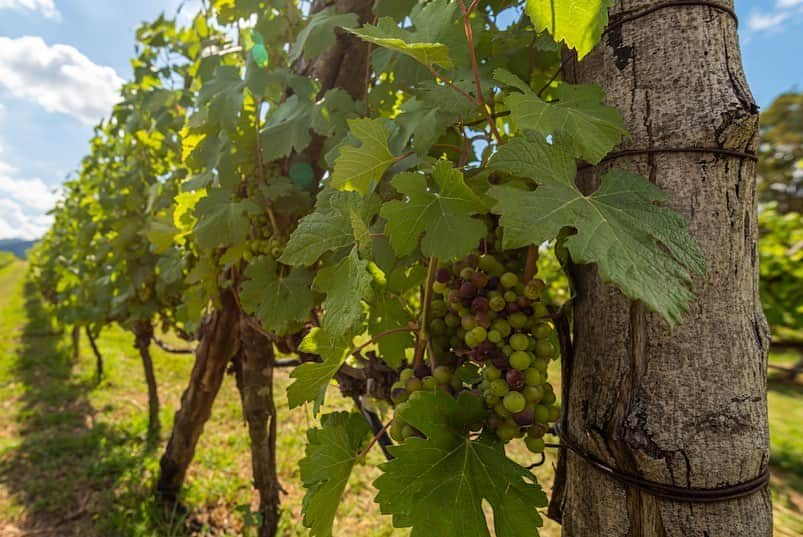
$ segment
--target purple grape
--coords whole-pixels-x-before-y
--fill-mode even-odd
[[[490,358],[494,366],[501,370],[506,370],[509,366],[509,362],[508,357],[503,354],[505,353],[499,353]]]
[[[444,284],[449,283],[452,277],[452,274],[450,270],[446,268],[440,268],[436,270],[435,278],[437,282]]]
[[[485,288],[489,281],[487,276],[482,272],[474,272],[471,277],[471,283],[475,285],[479,289]]]
[[[489,309],[489,302],[487,298],[483,297],[477,297],[473,299],[470,307],[472,312],[477,313],[487,313]]]
[[[489,290],[494,290],[498,289],[500,284],[500,280],[498,276],[493,276],[489,278],[487,283],[485,287]]]
[[[508,314],[516,313],[520,311],[520,306],[516,303],[508,303],[506,307],[506,310]]]
[[[521,427],[528,427],[533,425],[534,421],[534,410],[531,408],[526,408],[522,411],[513,415],[513,420]]]
[[[518,391],[524,388],[525,382],[525,378],[524,374],[520,371],[516,369],[511,369],[507,371],[505,379],[512,390]]]
[[[469,254],[465,259],[466,264],[470,267],[472,268],[476,268],[479,264],[479,256],[478,256],[474,254]]]
[[[431,371],[428,365],[422,364],[414,367],[414,373],[417,378],[422,379],[427,376],[431,375]]]
[[[473,299],[476,295],[477,290],[475,286],[470,282],[463,282],[460,287],[459,291],[461,298],[467,299]]]

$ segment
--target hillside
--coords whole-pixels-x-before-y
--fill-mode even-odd
[[[22,259],[26,259],[26,252],[34,245],[36,241],[32,241],[20,239],[0,239],[0,251],[11,252],[19,258]]]

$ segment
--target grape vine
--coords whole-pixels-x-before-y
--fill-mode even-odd
[[[396,442],[376,484],[379,508],[415,535],[490,535],[482,503],[491,505],[496,536],[536,535],[546,498],[532,473],[505,455],[505,443],[520,438],[531,452],[543,453],[545,436],[561,410],[547,375],[549,362],[560,357],[553,319],[572,307],[554,269],[545,282],[537,266],[595,263],[603,278],[675,325],[694,297],[693,278],[705,272],[703,257],[681,217],[663,205],[667,197],[644,177],[613,168],[597,179],[594,192],[581,191],[575,182],[579,161],[597,165],[627,134],[618,111],[605,105],[601,88],[560,81],[561,45],[575,50],[579,60],[593,48],[607,23],[608,1],[388,0],[341,2],[211,0],[185,28],[163,17],[140,28],[134,80],[123,89],[123,100],[99,129],[79,175],[67,185],[54,225],[35,253],[37,281],[61,322],[95,326],[162,322],[168,328],[193,335],[205,313],[224,307],[221,293],[232,292],[239,316],[277,344],[308,358],[292,370],[288,398],[291,408],[310,403],[318,415],[334,378],[347,391],[347,379],[361,379],[365,387],[356,397],[394,414],[385,429]],[[368,425],[356,412],[321,414],[320,426],[311,430],[300,473],[305,486],[304,523],[317,536],[329,536],[350,471],[374,445]]]

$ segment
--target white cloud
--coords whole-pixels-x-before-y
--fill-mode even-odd
[[[794,7],[799,5],[803,6],[803,0],[778,0],[776,3],[776,7],[780,9],[789,8]]]
[[[48,19],[61,20],[61,15],[55,5],[54,0],[0,0],[0,9],[11,9],[19,11],[26,11],[39,12]]]
[[[21,205],[9,199],[0,198],[0,238],[19,238],[29,240],[36,239],[42,236],[47,230],[53,218],[46,215],[33,215],[26,214]]]
[[[72,46],[60,44],[49,46],[40,37],[26,36],[15,39],[0,37],[0,85],[4,85],[14,96],[34,101],[48,111],[71,115],[90,125],[109,113],[113,104],[119,100],[119,88],[123,81],[111,67],[97,65]]]
[[[24,205],[33,209],[44,212],[53,208],[57,199],[57,195],[39,178],[29,179],[13,178],[10,176],[1,174],[4,168],[0,167],[0,196],[6,197],[7,196]]]
[[[785,21],[790,17],[789,13],[781,12],[774,13],[754,12],[750,16],[748,22],[749,28],[756,31],[763,31],[776,29]]]

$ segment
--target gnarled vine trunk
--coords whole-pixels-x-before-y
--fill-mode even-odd
[[[616,468],[655,481],[683,487],[710,488],[752,480],[767,468],[769,454],[766,391],[766,361],[769,337],[758,294],[755,163],[748,158],[712,152],[651,153],[621,158],[580,175],[579,183],[587,192],[595,188],[603,172],[612,165],[641,173],[669,193],[669,206],[685,215],[707,259],[708,275],[696,283],[699,296],[680,326],[671,333],[666,323],[642,305],[625,300],[619,292],[601,282],[594,268],[577,268],[574,334],[575,354],[564,382],[571,388],[564,400],[568,433],[584,449]],[[611,11],[611,25],[597,49],[581,63],[570,65],[566,76],[572,82],[601,84],[606,90],[608,103],[620,109],[632,136],[620,149],[671,148],[715,148],[754,153],[759,117],[743,75],[735,20],[727,10],[692,3],[622,0]],[[771,501],[768,489],[738,500],[705,505],[664,501],[613,481],[570,452],[562,507],[563,535],[573,537],[768,537],[772,534]],[[638,18],[630,15],[662,3],[662,7]],[[732,1],[721,0],[721,5],[732,9]]]
[[[90,328],[86,326],[85,331],[86,335],[94,354],[96,358],[96,373],[97,381],[100,382],[103,376],[103,368],[104,364],[102,355],[99,350],[95,339]]]
[[[278,527],[280,498],[279,493],[281,489],[276,472],[276,437],[277,433],[276,412],[273,393],[274,350],[272,341],[243,320],[240,327],[241,351],[234,361],[237,384],[242,400],[243,416],[249,430],[253,478],[254,485],[260,495],[259,511],[262,517],[259,537],[271,537],[275,535]]]
[[[200,342],[195,353],[195,362],[188,385],[182,396],[180,408],[175,415],[172,433],[160,462],[160,473],[156,488],[157,494],[170,505],[177,501],[188,468],[194,456],[195,450],[205,424],[211,415],[212,406],[222,384],[228,365],[239,350],[239,313],[231,291],[224,291],[221,295],[222,308],[213,312],[206,320],[200,331]]]
[[[142,362],[147,385],[148,395],[148,424],[147,437],[149,446],[155,446],[159,439],[161,428],[159,413],[160,407],[157,384],[155,374],[152,358],[150,352],[150,344],[153,337],[153,325],[148,321],[139,321],[134,324],[135,346],[139,352]]]

